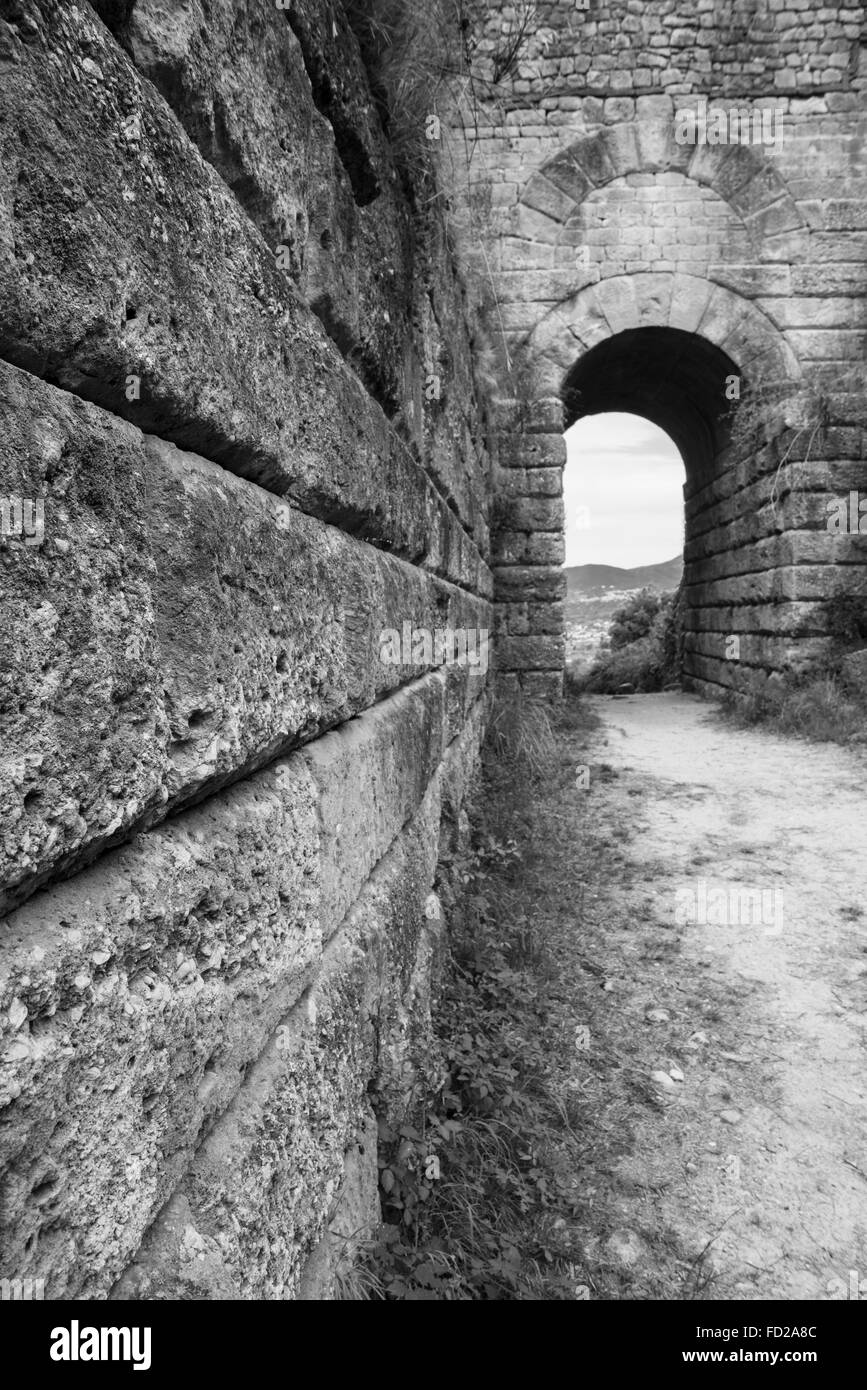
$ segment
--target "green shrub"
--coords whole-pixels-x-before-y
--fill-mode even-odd
[[[632,685],[637,692],[657,691],[680,679],[682,640],[682,600],[680,591],[661,595],[645,590],[631,599],[612,619],[609,649],[602,652],[583,682],[576,683],[590,693],[615,693],[622,685]]]
[[[617,650],[649,635],[660,610],[664,598],[669,598],[649,589],[643,589],[613,615],[609,632],[609,643],[612,650]]]
[[[823,614],[829,635],[835,638],[841,646],[863,645],[867,640],[867,597],[855,594],[836,595],[822,604]]]

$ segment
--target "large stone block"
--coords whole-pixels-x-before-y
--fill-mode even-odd
[[[303,753],[317,790],[321,825],[322,882],[320,915],[326,935],[337,927],[380,858],[418,806],[444,753],[447,734],[445,706],[446,681],[437,673],[408,688],[310,745]]]
[[[366,80],[354,39],[340,11],[334,14],[338,34],[326,33],[320,7],[296,3],[284,10],[265,0],[203,4],[193,0],[168,8],[161,0],[136,0],[127,21],[113,27],[138,68],[161,92],[204,157],[228,184],[271,248],[286,247],[287,270],[342,352],[350,355],[368,387],[392,415],[405,389],[402,343],[410,338],[410,217],[391,166],[375,106],[365,99]],[[330,67],[327,89],[321,78]]]
[[[412,1094],[419,1043],[429,1037],[431,981],[440,947],[441,922],[426,909],[436,862],[437,830],[446,799],[455,815],[477,756],[481,711],[477,709],[415,814],[374,872],[337,936],[328,944],[320,973],[304,1000],[283,1018],[229,1110],[206,1139],[171,1202],[160,1215],[112,1295],[116,1298],[289,1299],[304,1295],[303,1270],[329,1224],[346,1176],[348,1150],[364,1140],[363,1164],[374,1175],[377,1149],[370,1138],[371,1094],[395,1117],[405,1112]],[[373,1233],[369,1226],[352,1231],[356,1243]]]
[[[0,587],[4,600],[0,792],[3,820],[0,905],[14,901],[60,870],[163,816],[172,808],[351,716],[433,664],[423,649],[383,662],[382,634],[386,629],[491,628],[489,605],[292,508],[269,493],[13,368],[2,366],[0,412],[6,446],[0,470],[0,490],[44,504],[44,535],[41,546],[11,539],[0,551]]]
[[[563,525],[563,501],[561,496],[553,497],[529,497],[503,498],[500,507],[500,525],[509,530],[554,532]]]
[[[851,591],[852,574],[858,572],[850,567],[827,564],[791,564],[731,578],[721,578],[710,583],[693,582],[687,577],[688,600],[692,604],[706,605],[723,604],[762,604],[789,601],[805,602],[822,600]]]
[[[319,845],[315,787],[303,759],[296,755],[108,856],[67,884],[48,890],[4,920],[0,982],[0,1170],[2,1174],[2,1274],[44,1277],[48,1296],[103,1297],[190,1161],[203,1131],[236,1091],[243,1068],[258,1055],[279,1019],[302,993],[321,954],[322,928],[318,917]]]
[[[559,468],[522,469],[514,468],[503,469],[495,484],[497,492],[508,498],[559,498],[562,494],[562,474]]]
[[[562,532],[499,531],[494,538],[494,554],[499,565],[512,564],[520,566],[549,566],[563,563],[565,555],[565,544]]]
[[[562,432],[524,433],[517,429],[513,432],[499,435],[496,442],[497,458],[502,467],[527,469],[561,467],[566,462],[566,447]],[[562,421],[562,405],[558,400],[556,404]]]
[[[286,273],[216,171],[204,161],[150,83],[143,79],[88,6],[68,7],[51,0],[25,0],[29,41],[11,27],[0,104],[3,178],[0,184],[0,351],[7,359],[113,411],[143,428],[205,456],[316,514],[414,561],[437,553],[446,564],[456,550],[450,535],[458,521],[298,294]]]
[[[2,1274],[44,1277],[50,1296],[102,1297],[131,1258],[146,1228],[188,1167],[204,1133],[233,1100],[248,1068],[320,970],[322,953],[372,871],[411,822],[428,886],[436,858],[438,802],[446,716],[442,676],[436,674],[357,720],[349,742],[334,737],[306,754],[295,754],[107,856],[70,882],[44,892],[6,919],[0,981],[0,1170],[4,1190]],[[485,709],[479,701],[446,754],[449,767],[475,757]],[[306,1106],[304,1087],[289,1070],[295,1105]],[[339,1084],[352,1087],[352,1076],[335,1057]],[[409,960],[400,955],[403,985],[408,988]],[[363,972],[376,984],[375,962],[367,961]],[[311,1214],[322,1194],[309,1191]]]
[[[554,635],[501,637],[497,645],[497,671],[558,670],[563,668],[565,650],[563,637]]]
[[[554,566],[524,566],[506,565],[495,569],[496,596],[498,603],[525,602],[548,602],[561,600],[566,594],[566,575],[562,568]]]

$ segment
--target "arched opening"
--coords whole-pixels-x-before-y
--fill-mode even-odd
[[[731,462],[732,408],[745,386],[738,365],[721,349],[698,334],[671,327],[648,327],[623,330],[586,351],[566,373],[561,389],[567,433],[578,422],[601,416],[639,417],[661,430],[679,452],[683,467],[683,521],[684,673],[686,680],[707,678],[703,663],[713,659],[716,684],[726,684],[717,658],[726,654],[723,640],[731,626],[731,603],[718,582],[730,565],[725,553],[732,538],[725,533],[729,519],[718,512],[724,473]],[[567,577],[565,608],[567,655],[580,653],[580,640],[576,642],[576,588]],[[600,637],[607,612],[603,594],[596,593],[591,604],[597,622],[588,637]],[[640,569],[633,584],[624,579],[624,591],[642,587]],[[661,554],[655,557],[660,564],[674,557]],[[728,650],[736,651],[738,640]]]
[[[663,429],[678,447],[684,463],[684,573],[681,605],[684,684],[705,694],[760,691],[772,676],[799,667],[825,645],[827,574],[816,572],[825,555],[824,540],[805,533],[816,524],[822,473],[813,461],[815,439],[827,412],[804,377],[793,347],[762,309],[726,287],[695,275],[663,272],[615,276],[586,287],[552,307],[523,342],[531,389],[525,402],[516,398],[500,418],[513,431],[497,434],[501,505],[495,530],[495,594],[498,607],[498,671],[532,695],[556,695],[565,663],[565,594],[562,474],[567,446],[562,431],[585,418],[616,411],[637,415]]]
[[[726,353],[701,336],[675,328],[649,327],[622,331],[588,350],[566,375],[562,389],[566,429],[585,416],[607,412],[626,412],[644,417],[667,433],[680,451],[686,469],[688,490],[693,491],[714,476],[714,462],[729,442],[731,406],[742,390],[739,368]]]
[[[684,515],[683,492],[685,473],[683,458],[670,436],[648,419],[630,413],[610,412],[584,416],[566,431],[566,462],[563,475],[565,573],[564,624],[566,669],[578,679],[587,675],[607,644],[615,612],[647,590],[654,594],[647,607],[679,589],[683,566]]]

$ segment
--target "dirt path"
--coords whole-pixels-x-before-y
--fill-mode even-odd
[[[587,1227],[587,1262],[616,1268],[625,1297],[824,1298],[853,1296],[851,1270],[867,1286],[867,806],[864,755],[828,745],[809,745],[722,725],[704,702],[679,693],[592,701],[603,722],[588,748],[590,788],[577,791],[575,843],[584,861],[579,948],[604,965],[605,983],[594,995],[588,1051],[578,1050],[575,1081],[596,1124],[603,1128],[624,1096],[624,1077],[645,1104],[632,1104],[631,1142],[603,1179],[608,1214],[603,1232]],[[610,1063],[594,1069],[593,1050],[597,1038]]]

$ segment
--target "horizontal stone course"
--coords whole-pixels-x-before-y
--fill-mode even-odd
[[[546,566],[562,563],[565,556],[565,547],[562,532],[503,531],[497,532],[494,538],[494,560],[497,565],[514,564],[519,566],[534,565]]]
[[[822,635],[827,624],[822,601],[804,602],[782,601],[774,604],[749,604],[741,606],[691,606],[684,612],[684,630],[689,631],[734,634],[746,632],[762,634]]]
[[[535,635],[500,637],[497,647],[497,671],[558,670],[562,669],[564,658],[564,639],[561,633],[557,635]]]
[[[306,515],[254,485],[20,371],[0,365],[2,427],[7,444],[0,469],[0,492],[43,500],[45,519],[42,545],[9,539],[0,550],[4,659],[0,690],[2,843],[0,904],[8,906],[46,879],[181,804],[353,715],[441,659],[400,644],[396,664],[381,659],[386,629],[492,629],[489,604]]]
[[[533,602],[547,602],[562,599],[566,592],[566,575],[561,567],[555,565],[509,566],[498,566],[494,572],[496,585],[495,594],[498,604],[524,601]]]
[[[257,1055],[280,1015],[300,996],[321,953],[322,929],[316,915],[320,880],[318,831],[314,789],[304,762],[297,755],[102,859],[69,883],[49,890],[4,920],[0,1004],[0,1094],[4,1113],[0,1151],[4,1187],[2,1272],[46,1278],[47,1296],[102,1297],[189,1162],[203,1128],[236,1091],[242,1067]],[[34,1202],[31,1192],[48,1184],[49,1200]]]
[[[430,787],[439,785],[447,735],[444,675],[435,673],[363,716],[348,736],[335,733],[136,839],[68,882],[42,893],[5,920],[0,982],[0,1166],[4,1184],[2,1273],[47,1278],[48,1296],[102,1297],[136,1250],[144,1231],[186,1170],[203,1134],[235,1096],[247,1067],[320,970],[324,949],[374,868],[428,798],[420,844],[431,867],[437,852]],[[477,742],[484,706],[476,702],[462,736],[465,747]],[[49,1201],[33,1203],[31,1189],[51,1184]]]
[[[92,11],[43,0],[27,0],[35,32],[26,44],[14,33],[0,100],[3,178],[0,195],[0,349],[5,358],[132,421],[144,430],[191,449],[348,531],[465,583],[478,553],[450,508],[339,353],[225,183],[197,151],[151,84],[142,78]]]
[[[365,100],[360,55],[340,13],[335,12],[336,35],[328,31],[318,6],[300,3],[281,9],[266,0],[219,0],[206,6],[195,0],[174,13],[158,0],[136,0],[127,20],[115,24],[115,34],[141,73],[155,84],[205,158],[224,179],[272,249],[285,248],[286,269],[333,339],[349,347],[369,388],[392,413],[404,389],[401,344],[412,336],[409,325],[410,233],[408,209],[391,174],[390,158],[377,114]],[[318,110],[312,84],[323,68],[326,45],[339,53],[330,55],[333,76],[327,103],[320,94]]]
[[[370,1104],[371,1091],[397,1115],[408,1104],[413,1078],[409,1039],[424,1038],[429,1029],[432,964],[440,950],[442,921],[428,912],[429,891],[436,864],[436,831],[446,801],[455,815],[477,752],[482,719],[478,708],[460,739],[456,741],[418,809],[375,870],[341,929],[325,950],[320,974],[303,1001],[283,1018],[229,1110],[206,1139],[181,1186],[160,1215],[112,1295],[113,1299],[199,1297],[290,1298],[299,1296],[306,1258],[326,1230],[345,1178],[349,1153],[364,1135],[363,1165],[370,1175],[369,1189],[376,1194],[377,1156]],[[350,1232],[355,1242],[373,1234],[377,1212],[369,1202],[366,1227]]]
[[[785,635],[742,633],[738,635],[737,656],[727,659],[725,653],[727,634],[688,632],[683,639],[690,666],[696,656],[725,660],[734,666],[739,664],[782,671],[794,667],[802,667],[811,662],[819,662],[830,650],[832,643],[829,637],[799,638],[795,640]]]
[[[502,498],[499,521],[502,528],[509,531],[528,531],[553,532],[563,525],[563,501],[561,496],[556,495],[552,497],[526,497]]]
[[[687,583],[687,594],[690,605],[699,607],[717,604],[765,604],[769,602],[822,600],[852,592],[858,571],[855,567],[830,565],[826,563],[806,563],[716,579],[712,582]]]

